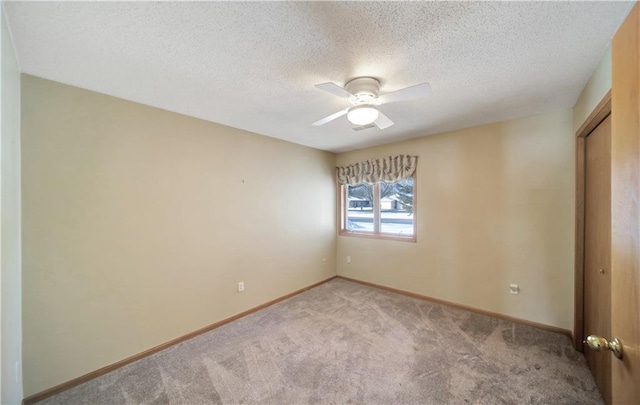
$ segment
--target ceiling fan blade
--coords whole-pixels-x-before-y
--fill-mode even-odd
[[[330,115],[311,124],[314,126],[321,126],[338,118],[346,114],[347,114],[349,108],[345,109]]]
[[[360,126],[352,128],[353,131],[360,131],[372,128],[374,128],[377,126],[373,123],[369,124],[363,126]]]
[[[428,82],[420,84],[397,90],[383,95],[379,97],[380,102],[383,104],[414,99],[428,96],[432,94],[432,90]]]
[[[379,112],[379,116],[378,117],[374,123],[380,130],[385,129],[395,124],[394,123],[394,122],[381,112]]]
[[[317,84],[315,87],[335,95],[342,98],[350,98],[355,96],[350,93],[343,88],[331,82],[326,82],[328,83]]]

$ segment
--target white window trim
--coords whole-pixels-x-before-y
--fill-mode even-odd
[[[338,225],[339,235],[344,236],[378,239],[412,242],[417,242],[417,177],[415,172],[411,177],[413,181],[413,234],[409,236],[400,236],[396,234],[386,233],[380,232],[380,214],[379,181],[374,186],[374,198],[373,209],[374,219],[373,217],[374,232],[363,232],[353,231],[346,229],[348,205],[347,194],[347,189],[348,185],[337,183],[338,189],[338,207],[339,213],[338,217],[339,221]]]

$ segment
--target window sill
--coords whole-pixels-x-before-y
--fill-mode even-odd
[[[389,240],[404,242],[409,242],[416,243],[417,239],[415,235],[403,237],[390,234],[378,234],[357,232],[341,230],[339,233],[340,236],[344,236],[362,238],[370,239]]]

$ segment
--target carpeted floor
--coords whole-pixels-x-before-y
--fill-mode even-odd
[[[370,404],[601,404],[602,400],[582,355],[572,349],[568,337],[550,332],[376,289],[336,278],[316,288],[45,400],[39,404],[212,404],[218,403],[303,404],[315,403],[332,404],[362,403]]]

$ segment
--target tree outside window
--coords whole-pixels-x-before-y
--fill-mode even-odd
[[[341,233],[356,236],[379,236],[389,238],[405,239],[415,241],[414,204],[415,192],[414,177],[393,183],[378,182],[374,184],[342,185],[342,222]]]

